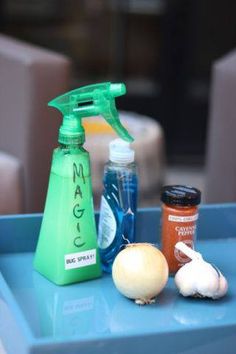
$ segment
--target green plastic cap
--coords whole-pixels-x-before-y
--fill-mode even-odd
[[[126,86],[122,83],[117,83],[113,84],[108,82],[106,83],[94,84],[76,89],[59,96],[48,103],[48,105],[56,108],[63,114],[63,122],[59,131],[59,142],[65,144],[71,144],[76,143],[83,144],[85,140],[85,136],[84,129],[82,125],[82,118],[100,115],[104,117],[104,118],[116,132],[120,138],[131,143],[134,140],[125,128],[121,124],[115,102],[115,98],[126,93]]]

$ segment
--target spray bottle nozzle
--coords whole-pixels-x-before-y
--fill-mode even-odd
[[[81,123],[81,118],[98,115],[102,115],[104,118],[112,127],[122,139],[131,142],[133,139],[122,125],[119,118],[115,103],[115,98],[126,93],[126,86],[122,83],[112,84],[108,82],[108,83],[95,84],[79,88],[69,92],[49,102],[49,106],[52,106],[58,109],[64,115],[63,123],[60,129],[59,141],[63,142],[69,138],[77,138],[82,144],[84,141],[84,130]]]

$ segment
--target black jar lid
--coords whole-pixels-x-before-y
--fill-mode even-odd
[[[166,204],[180,206],[195,206],[199,204],[201,200],[201,192],[197,189],[193,187],[189,186],[179,185],[167,185],[169,186],[164,186],[161,191],[161,201]]]

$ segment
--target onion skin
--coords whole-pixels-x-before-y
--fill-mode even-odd
[[[128,245],[125,249],[118,253],[114,261],[112,269],[112,277],[115,285],[119,292],[130,299],[134,299],[137,304],[148,304],[156,301],[154,299],[163,289],[167,282],[169,273],[167,261],[161,251],[154,246],[148,243],[134,243]]]

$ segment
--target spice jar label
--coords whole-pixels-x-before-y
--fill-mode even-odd
[[[168,220],[174,222],[189,222],[196,221],[198,218],[198,213],[193,215],[187,216],[180,216],[172,215],[168,215]]]
[[[174,253],[176,259],[180,262],[179,266],[183,265],[183,263],[185,263],[189,261],[190,259],[183,253],[179,250],[175,248]],[[191,248],[193,248],[193,241],[191,240],[185,240],[184,243]]]

